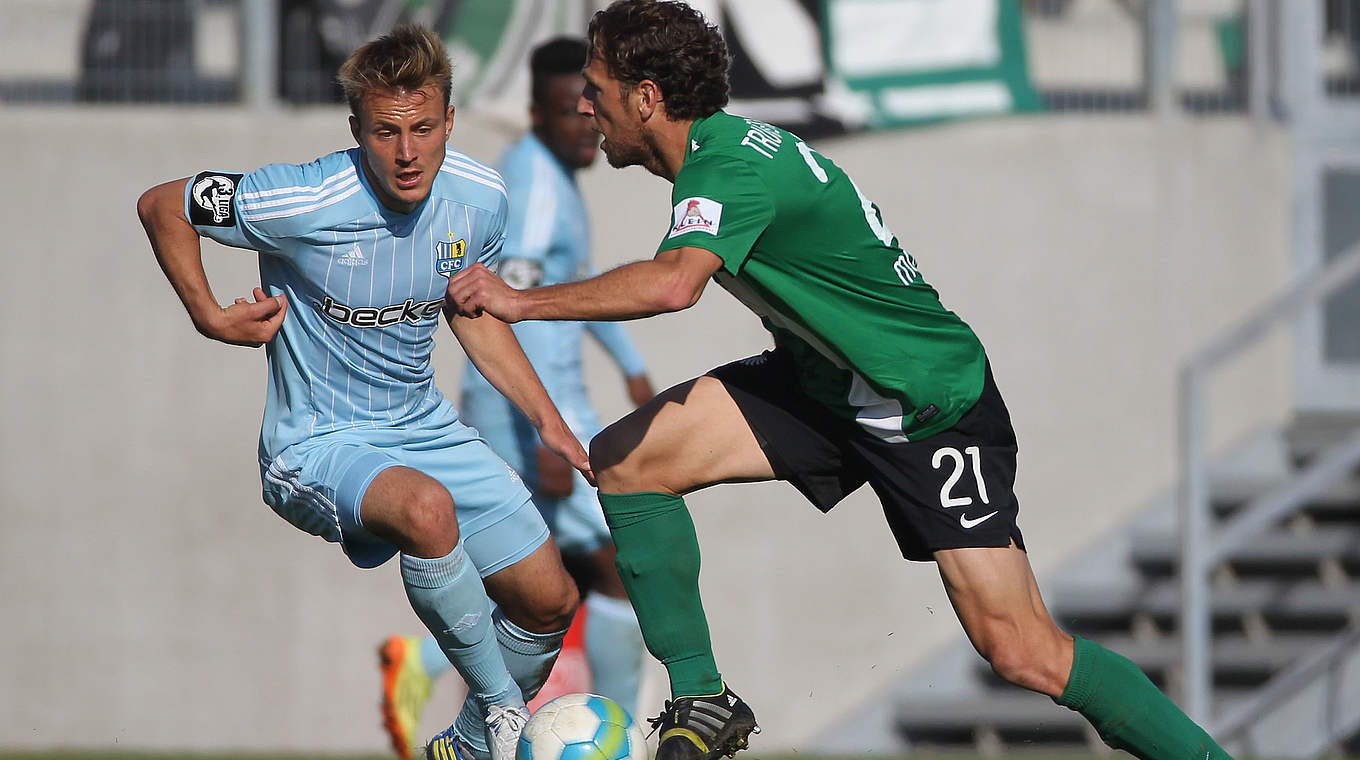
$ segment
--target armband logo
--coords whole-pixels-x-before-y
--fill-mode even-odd
[[[193,180],[190,190],[189,220],[192,224],[225,227],[235,226],[236,221],[236,213],[232,202],[243,174],[236,174],[201,172]]]
[[[719,202],[704,197],[692,197],[680,201],[673,208],[673,225],[667,237],[671,238],[691,232],[704,232],[714,236],[718,234],[723,207]]]
[[[537,287],[543,283],[543,267],[541,263],[532,259],[516,257],[508,257],[501,260],[498,270],[499,275],[510,287],[520,290]]]

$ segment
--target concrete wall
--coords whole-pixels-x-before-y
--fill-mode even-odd
[[[133,210],[139,192],[158,181],[206,169],[247,169],[272,160],[302,161],[349,141],[342,112],[330,110],[251,115],[229,110],[37,110],[2,110],[0,213],[8,232],[0,333],[0,746],[381,751],[374,647],[386,633],[419,629],[405,602],[395,565],[359,572],[333,547],[290,528],[260,502],[254,451],[265,381],[264,353],[207,342],[195,333],[151,257]],[[1040,579],[1085,542],[1109,530],[1174,476],[1174,371],[1181,357],[1289,280],[1287,149],[1282,135],[1231,122],[1044,117],[825,141],[815,146],[852,172],[951,307],[970,321],[987,345],[1020,434],[1022,523]],[[719,487],[690,499],[705,551],[705,587],[720,666],[761,715],[761,751],[796,749],[853,704],[959,633],[932,566],[901,562],[870,494],[858,493],[829,516],[820,516],[784,484]],[[660,386],[769,345],[759,323],[722,291],[712,287],[695,309],[634,325]],[[649,256],[667,221],[669,186],[641,171],[598,168],[583,177],[604,266]],[[1217,442],[1284,414],[1288,393],[1285,353],[1271,348],[1253,357],[1218,388]],[[205,254],[219,300],[245,294],[256,277],[251,254],[214,248]],[[453,142],[473,155],[494,158],[513,131],[460,114]],[[606,363],[596,361],[594,392],[610,420],[625,411],[621,384]],[[447,339],[438,355],[443,387],[454,393],[462,356]],[[451,719],[457,700],[447,688],[425,718],[428,733]]]

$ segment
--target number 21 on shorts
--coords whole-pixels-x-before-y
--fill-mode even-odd
[[[988,504],[989,500],[985,483],[982,477],[980,461],[980,450],[978,446],[969,446],[961,452],[955,447],[943,447],[935,451],[932,460],[932,467],[937,470],[941,469],[946,459],[952,460],[953,468],[940,490],[940,503],[943,508],[967,507],[973,503],[972,497],[967,495],[957,496],[952,495],[953,490],[963,475],[965,468],[965,454],[971,461],[971,471],[977,487],[977,492],[983,504]]]

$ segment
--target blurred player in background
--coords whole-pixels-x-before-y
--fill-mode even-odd
[[[450,62],[439,38],[421,27],[404,26],[359,48],[340,69],[357,148],[332,153],[306,165],[275,164],[247,173],[209,171],[154,187],[141,197],[137,208],[160,264],[200,332],[210,338],[235,345],[266,346],[270,381],[259,451],[265,502],[300,529],[339,543],[355,566],[371,569],[400,553],[400,571],[411,606],[471,687],[458,725],[471,727],[458,736],[453,726],[430,741],[428,757],[451,760],[458,740],[463,759],[511,760],[527,713],[525,703],[545,681],[577,603],[578,593],[525,486],[465,423],[434,384],[430,356],[445,300],[447,278],[473,261],[494,266],[503,244],[508,208],[506,190],[497,172],[445,145],[453,123]],[[508,325],[496,320],[462,318],[448,311],[448,323],[468,356],[532,420],[545,446],[585,470],[585,451],[549,399]],[[204,274],[199,235],[230,246],[258,250],[261,281],[253,296],[220,308]]]
[[[600,137],[578,108],[588,47],[583,39],[562,37],[538,45],[531,55],[531,130],[507,150],[499,167],[509,190],[510,208],[506,242],[500,255],[500,274],[513,287],[526,288],[577,280],[594,274],[589,259],[588,215],[574,173],[594,163]],[[524,416],[469,362],[465,373],[460,407],[464,421],[478,430],[496,452],[523,476],[561,551],[573,567],[579,566],[587,592],[585,640],[593,691],[613,699],[630,711],[636,709],[643,644],[636,618],[614,563],[614,547],[593,486],[543,443]],[[582,337],[587,331],[606,348],[622,372],[630,400],[639,407],[654,396],[642,357],[621,324],[614,322],[525,322],[513,329],[557,408],[579,439],[588,442],[602,427],[587,395],[583,374]],[[432,680],[450,667],[433,637],[395,637],[386,640],[381,650],[384,723],[397,753],[405,757],[432,689]]]
[[[596,436],[590,448],[605,511],[618,549],[618,562],[650,651],[668,667],[672,697],[654,723],[661,731],[657,760],[708,760],[743,748],[756,725],[752,710],[724,684],[714,659],[698,588],[699,552],[694,527],[681,495],[715,483],[786,479],[824,511],[867,482],[874,490],[905,559],[935,561],[954,609],[970,640],[998,675],[1083,714],[1109,745],[1149,759],[1216,760],[1227,754],[1123,656],[1060,631],[1044,607],[1017,523],[1015,434],[981,342],[960,318],[945,308],[871,203],[841,169],[789,132],[727,113],[727,53],[720,33],[685,3],[621,0],[593,16],[582,110],[592,115],[611,166],[640,165],[673,183],[671,218],[654,259],[627,265],[590,280],[523,291],[510,289],[485,267],[475,266],[450,280],[450,303],[467,317],[485,313],[513,322],[525,319],[625,319],[684,309],[695,303],[711,277],[758,314],[774,335],[775,348],[670,389]]]

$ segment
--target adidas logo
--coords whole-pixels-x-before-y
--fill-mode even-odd
[[[369,263],[356,243],[352,249],[339,257],[336,263],[342,266],[354,267],[359,266],[365,266]]]

